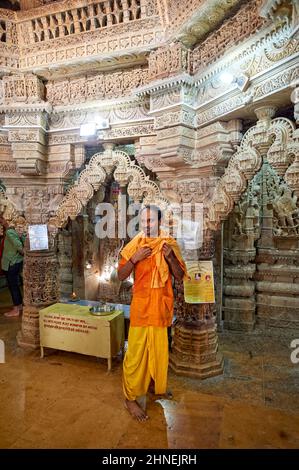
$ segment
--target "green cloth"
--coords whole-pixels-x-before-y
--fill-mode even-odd
[[[6,230],[3,252],[1,264],[3,270],[8,272],[9,267],[15,265],[13,264],[19,263],[23,261],[23,255],[19,252],[23,250],[23,236],[21,239],[13,227]]]

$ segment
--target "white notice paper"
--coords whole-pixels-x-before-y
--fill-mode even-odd
[[[47,226],[46,224],[42,224],[40,225],[29,225],[29,237],[30,251],[39,250],[48,250],[48,235]]]

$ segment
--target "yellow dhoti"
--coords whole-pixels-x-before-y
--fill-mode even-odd
[[[149,385],[152,377],[155,383],[155,394],[166,394],[167,381],[168,359],[168,342],[167,327],[143,326],[145,327],[130,327],[128,341],[128,349],[125,356],[123,366],[123,389],[125,397],[129,400],[134,400],[138,397],[146,394],[148,390]]]
[[[167,389],[168,353],[168,342],[167,327],[171,326],[173,314],[173,299],[172,279],[168,264],[163,253],[163,247],[165,243],[171,248],[181,267],[186,274],[186,268],[176,241],[161,231],[158,237],[148,238],[142,233],[136,235],[121,252],[122,258],[119,264],[119,269],[126,264],[139,249],[147,247],[151,249],[151,256],[138,261],[134,267],[134,278],[133,297],[130,309],[130,327],[128,341],[128,348],[123,365],[123,391],[127,400],[132,401],[147,393],[151,378],[155,383],[155,394],[165,394]]]

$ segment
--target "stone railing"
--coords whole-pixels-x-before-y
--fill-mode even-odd
[[[8,45],[16,45],[17,43],[16,26],[14,13],[3,9],[0,9],[0,43],[4,43]]]
[[[16,19],[15,12],[3,9],[0,8],[0,71],[9,71],[18,67],[19,65],[19,58],[17,46],[17,38]]]
[[[145,3],[153,3],[140,0],[107,0],[97,1],[93,0],[85,1],[78,1],[68,2],[68,9],[65,2],[54,4],[50,10],[42,8],[32,10],[31,15],[18,15],[19,20],[18,22],[19,38],[26,39],[26,45],[50,41],[54,39],[69,37],[69,36],[86,32],[93,31],[142,19],[148,16],[148,5]]]
[[[155,47],[164,36],[164,31],[159,19],[156,3],[157,0],[66,0],[25,11],[16,12],[17,30],[19,46],[19,55],[20,67],[25,71],[30,71],[36,67],[40,74],[50,66],[62,64],[67,67],[77,62],[82,64],[87,57],[90,62],[100,59],[103,54],[122,56],[122,52],[130,50],[132,61],[135,60],[132,54]]]

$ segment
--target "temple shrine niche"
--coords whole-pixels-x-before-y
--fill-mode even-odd
[[[268,163],[264,163],[262,168],[250,183],[248,188],[237,204],[225,225],[224,272],[224,326],[229,329],[246,330],[252,330],[256,327],[268,327],[298,329],[298,304],[295,296],[297,280],[298,223],[298,211],[299,207],[296,195]]]
[[[4,0],[0,9],[0,209],[11,224],[22,223],[26,231],[30,225],[47,224],[49,239],[48,251],[32,251],[26,241],[24,263],[24,310],[17,344],[35,349],[39,344],[39,310],[75,293],[79,298],[130,305],[132,278],[120,283],[115,272],[119,254],[128,237],[117,230],[111,238],[99,239],[96,228],[105,215],[97,213],[99,205],[107,203],[116,208],[121,195],[129,203],[157,203],[165,212],[190,206],[190,220],[203,210],[202,243],[196,249],[182,248],[185,261],[212,261],[214,275],[215,303],[186,304],[182,282],[175,282],[175,308],[170,365],[176,374],[203,379],[223,372],[223,358],[219,351],[218,332],[263,331],[273,335],[299,330],[298,250],[299,232],[299,133],[298,2],[294,0],[207,1],[193,0],[186,5],[176,0],[88,0]],[[114,211],[114,226],[119,227],[119,211]],[[135,214],[125,215],[127,225]],[[0,276],[0,287],[6,281]]]

